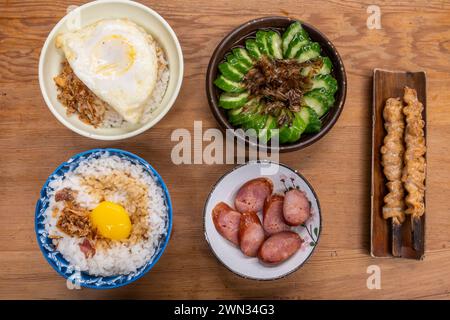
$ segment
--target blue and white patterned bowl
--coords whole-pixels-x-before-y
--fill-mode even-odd
[[[78,284],[83,287],[99,289],[108,289],[120,287],[128,284],[140,278],[150,270],[155,265],[166,248],[170,235],[172,227],[172,206],[168,190],[164,182],[161,177],[155,169],[143,159],[129,152],[117,149],[95,149],[80,153],[70,159],[59,166],[49,177],[45,183],[40,193],[40,198],[37,203],[35,214],[35,228],[38,244],[44,256],[50,265],[62,276],[67,279],[71,280],[71,283]],[[44,224],[45,212],[49,204],[49,200],[48,195],[51,190],[49,186],[50,182],[63,175],[67,172],[75,169],[83,159],[96,158],[105,153],[105,152],[128,160],[135,164],[139,164],[145,168],[147,172],[151,175],[164,191],[165,201],[168,212],[165,226],[166,232],[162,237],[154,254],[144,265],[135,272],[125,275],[120,275],[104,277],[98,276],[92,276],[86,273],[76,271],[53,245]]]

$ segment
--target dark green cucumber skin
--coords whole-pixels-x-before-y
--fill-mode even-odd
[[[267,31],[262,30],[258,30],[256,34],[256,42],[261,53],[262,54],[270,57],[270,54],[268,46],[268,40]]]
[[[219,64],[218,68],[224,77],[236,82],[240,82],[243,79],[244,75],[244,74],[240,72],[236,69],[233,69],[236,71],[233,71],[232,67],[228,62],[224,62],[220,64]]]
[[[305,104],[306,106],[309,100],[310,99],[305,99],[306,98],[311,98],[317,100],[321,105],[321,112],[318,112],[311,104],[310,107],[316,112],[320,119],[324,114],[328,112],[329,108],[334,104],[334,96],[325,90],[323,89],[315,89],[305,93],[304,97],[305,100]]]
[[[321,68],[317,70],[313,70],[311,66],[308,66],[302,69],[301,72],[302,75],[305,76],[313,77],[319,75],[326,75],[331,73],[332,69],[332,64],[331,60],[327,57],[319,57],[315,59],[321,59],[323,64]]]
[[[291,127],[288,125],[283,125],[279,130],[279,143],[282,144],[289,142],[289,139],[292,133],[291,132]]]
[[[246,48],[249,54],[253,59],[258,60],[260,59],[261,55],[261,53],[259,49],[255,39],[247,39],[245,43]]]
[[[250,56],[248,58],[250,59],[245,59],[247,58],[243,55],[243,51],[244,52],[248,53],[246,49],[241,47],[237,47],[232,50],[233,54],[238,58],[241,59],[242,63],[244,63],[246,66],[250,68],[253,67],[254,62],[252,60]]]
[[[325,90],[332,95],[334,95],[338,88],[337,80],[333,77],[330,75],[316,75],[312,80],[314,89],[323,89]],[[322,86],[322,81],[325,85],[326,86]],[[316,86],[319,82],[320,86]]]
[[[240,84],[242,83],[236,83],[236,85],[231,85],[227,83],[227,79],[222,75],[220,75],[214,82],[215,85],[220,89],[226,92],[233,93],[239,93],[245,91],[245,88]]]
[[[296,54],[300,51],[300,49],[306,45],[311,42],[310,41],[309,36],[306,34],[305,36],[306,31],[305,33],[300,33],[296,34],[289,44],[289,45],[287,49],[284,54],[285,59],[286,58],[295,58]]]
[[[236,94],[222,93],[220,97],[219,98],[219,106],[225,109],[233,109],[241,107],[247,103],[248,101],[248,92],[244,92],[240,94]],[[233,100],[233,101],[226,100],[227,95],[238,95],[241,97],[237,100]]]
[[[252,106],[248,107],[244,106],[237,115],[230,115],[231,111],[229,114],[229,119],[230,123],[236,126],[241,126],[246,123],[249,122],[254,111],[255,109],[256,111],[257,106]]]
[[[299,115],[298,113],[294,113],[294,117],[292,125],[291,134],[290,139],[289,137],[289,142],[293,143],[299,140],[302,134],[305,130],[306,129],[306,125]]]
[[[245,74],[252,68],[250,67],[243,62],[242,60],[238,58],[233,54],[229,54],[227,57],[227,61],[228,63],[239,71]]]
[[[276,59],[281,59],[283,58],[282,47],[282,40],[280,36],[277,31],[271,30],[267,32],[268,42],[269,52],[272,57]],[[277,43],[278,41],[278,47],[277,45],[276,41]]]
[[[309,107],[305,107],[303,108],[307,108],[309,115],[309,121],[308,125],[305,130],[305,133],[316,133],[320,131],[322,126],[322,123],[315,111]]]
[[[315,58],[319,56],[320,54],[321,49],[320,44],[319,44],[316,42],[311,42],[301,47],[301,48],[297,53],[295,58],[301,62],[307,61]],[[312,52],[316,54],[316,57],[309,58],[305,60],[304,58],[303,60],[303,55],[308,54],[306,53]]]
[[[276,119],[272,116],[268,115],[267,118],[266,122],[264,126],[258,133],[259,140],[263,142],[263,143],[267,143],[271,138],[272,134],[271,130],[276,128]]]
[[[282,46],[283,54],[284,56],[286,52],[290,43],[295,35],[303,30],[303,28],[300,23],[301,22],[296,21],[288,26],[288,27],[285,31],[282,36]]]

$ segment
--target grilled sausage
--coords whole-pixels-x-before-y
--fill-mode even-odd
[[[243,213],[241,217],[240,224],[239,233],[240,247],[242,252],[246,255],[252,257],[256,256],[261,245],[264,241],[265,237],[264,231],[260,221],[256,213],[252,212],[247,213]]]
[[[280,195],[274,195],[267,198],[266,202],[264,206],[263,217],[263,225],[264,229],[269,235],[274,234],[280,232],[289,230],[290,228],[285,222],[283,216],[283,209],[284,197]]]
[[[272,194],[273,188],[273,184],[271,180],[266,178],[258,178],[249,181],[244,184],[238,191],[235,200],[235,207],[238,211],[242,213],[247,212],[258,212],[262,210],[265,202],[266,198]]]
[[[301,238],[298,233],[290,231],[285,231],[273,235],[266,240],[262,245],[259,250],[258,255],[261,261],[267,263],[271,264],[275,264],[280,263],[286,260],[299,250],[303,242]]]
[[[212,214],[213,221],[217,231],[225,238],[230,241],[235,245],[239,245],[239,231],[241,216],[241,214],[223,202],[219,202],[214,208]]]
[[[310,203],[307,197],[305,192],[297,189],[292,189],[285,193],[283,208],[283,213],[284,219],[288,225],[297,226],[303,223],[310,217],[311,213]]]

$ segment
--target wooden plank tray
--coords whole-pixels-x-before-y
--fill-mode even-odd
[[[373,107],[372,142],[372,173],[371,196],[371,255],[374,257],[393,257],[392,252],[392,229],[390,220],[385,220],[382,216],[382,209],[384,202],[384,197],[387,193],[386,182],[381,163],[381,158],[380,149],[383,144],[384,137],[386,133],[384,127],[384,122],[382,114],[386,100],[391,97],[403,97],[404,86],[416,89],[419,101],[424,104],[423,118],[425,122],[424,132],[426,137],[426,77],[425,72],[413,72],[391,71],[379,69],[375,69],[373,76]],[[415,250],[412,243],[412,236],[411,220],[408,215],[401,227],[401,240],[400,257],[412,259],[423,259],[425,248],[425,227],[426,209],[424,214],[421,218],[423,236],[420,247]]]

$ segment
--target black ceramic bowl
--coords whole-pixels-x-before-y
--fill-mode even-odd
[[[219,43],[212,56],[208,66],[206,81],[206,91],[210,107],[216,119],[223,129],[235,129],[229,122],[225,110],[219,106],[218,101],[221,91],[213,83],[218,74],[218,65],[223,61],[226,54],[233,48],[237,46],[243,46],[246,39],[255,35],[256,31],[260,29],[274,29],[282,32],[292,23],[297,20],[285,17],[263,17],[246,22],[231,32]],[[299,140],[294,143],[280,145],[278,148],[268,147],[272,151],[276,151],[285,152],[297,150],[307,147],[320,139],[333,127],[340,115],[344,106],[347,87],[346,75],[343,63],[341,58],[333,44],[329,41],[327,37],[314,27],[304,22],[300,21],[305,30],[307,31],[313,41],[318,42],[321,46],[323,54],[329,57],[333,64],[333,69],[332,74],[336,79],[338,83],[338,90],[335,95],[335,104],[330,109],[326,115],[321,118],[323,126],[320,132],[311,134],[303,134]],[[235,133],[238,139],[245,140],[252,145],[255,144],[236,132]],[[258,146],[265,148],[265,146],[260,145]]]

